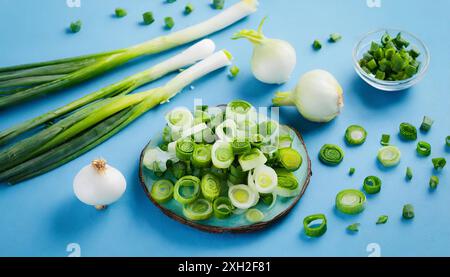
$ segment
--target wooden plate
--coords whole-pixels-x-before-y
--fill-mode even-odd
[[[222,233],[227,232],[238,233],[253,232],[264,228],[274,223],[291,211],[291,210],[301,198],[309,183],[311,172],[311,162],[308,155],[305,144],[300,134],[292,128],[289,128],[294,139],[293,146],[302,156],[303,162],[300,168],[294,173],[298,179],[301,187],[301,191],[298,196],[289,198],[277,197],[277,204],[269,211],[268,206],[260,202],[255,206],[265,214],[265,218],[262,222],[254,223],[249,223],[245,218],[245,214],[234,214],[226,219],[218,219],[212,216],[210,219],[201,221],[193,221],[185,218],[182,212],[182,205],[173,199],[165,203],[159,204],[151,197],[150,193],[153,182],[159,179],[154,174],[143,165],[143,159],[146,149],[155,147],[161,142],[161,138],[152,139],[143,150],[140,157],[139,172],[140,182],[146,194],[150,200],[155,205],[165,214],[169,217],[181,223],[198,229],[204,231],[215,233]]]

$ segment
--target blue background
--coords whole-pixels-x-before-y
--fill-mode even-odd
[[[172,101],[147,113],[119,134],[83,156],[47,174],[13,187],[0,186],[0,256],[67,256],[66,247],[69,243],[79,243],[82,256],[365,256],[368,243],[378,243],[382,256],[450,256],[450,192],[448,166],[438,175],[442,181],[436,192],[428,192],[428,181],[433,172],[431,159],[416,156],[415,143],[401,142],[396,135],[399,123],[404,121],[419,125],[425,113],[436,120],[429,134],[420,134],[420,138],[433,144],[432,157],[443,156],[450,160],[450,149],[445,149],[444,139],[449,134],[450,78],[449,1],[381,0],[380,8],[369,8],[364,0],[339,1],[323,0],[298,1],[262,0],[257,13],[227,29],[211,36],[220,48],[226,48],[234,54],[236,63],[242,71],[234,81],[229,79],[225,70],[217,72],[195,83],[195,90],[183,92]],[[171,108],[181,105],[192,105],[194,98],[202,97],[205,103],[215,105],[237,98],[249,100],[255,105],[268,106],[275,91],[292,88],[301,74],[314,68],[323,68],[333,73],[345,91],[345,109],[337,119],[327,124],[314,124],[303,120],[294,108],[281,108],[281,121],[294,126],[302,132],[311,156],[314,175],[304,196],[292,212],[277,225],[258,233],[238,235],[228,234],[221,235],[204,233],[180,224],[166,217],[148,200],[138,182],[138,156],[151,136],[163,127],[163,115]],[[179,0],[173,4],[164,4],[162,0],[81,0],[81,8],[67,8],[65,0],[0,0],[0,66],[32,62],[97,52],[124,47],[167,33],[162,26],[163,16],[174,16],[176,30],[211,17],[218,12],[208,6],[209,1],[193,1],[196,9],[189,17],[181,14],[187,1]],[[362,35],[380,27],[398,28],[410,31],[422,39],[429,48],[432,62],[426,77],[412,89],[402,92],[388,93],[375,90],[361,81],[352,68],[351,53],[353,47]],[[264,15],[269,16],[264,27],[266,36],[289,40],[297,50],[298,64],[291,80],[283,86],[264,85],[253,78],[249,66],[251,47],[248,42],[229,40],[234,31],[244,28],[255,28]],[[101,213],[74,198],[71,180],[81,167],[100,155],[123,172],[128,182],[128,188],[122,199]],[[141,59],[81,85],[0,113],[0,130],[45,112],[146,68],[173,55],[178,49],[158,55]],[[337,192],[345,188],[360,188],[364,177],[373,174],[383,179],[383,190],[377,195],[369,198],[366,210],[358,216],[342,216],[334,211],[334,198]],[[402,151],[402,160],[397,168],[386,170],[377,165],[375,158],[381,133],[390,133],[393,141]],[[302,218],[318,211],[328,216],[328,232],[320,239],[308,239],[303,235]],[[324,167],[317,159],[318,150],[325,143],[342,144],[347,155],[339,167]],[[369,134],[365,145],[350,148],[344,145],[343,136],[345,128],[352,123],[364,125]],[[416,217],[410,222],[401,221],[402,206],[409,202],[415,205]],[[140,24],[142,12],[153,10],[157,20],[151,27]],[[83,29],[77,34],[69,34],[66,29],[70,21],[83,20]],[[128,16],[119,20],[111,15],[118,5],[128,9]],[[361,222],[360,233],[352,235],[347,233],[344,227],[355,222]],[[343,40],[333,45],[325,42],[331,32],[340,32]],[[314,38],[324,41],[321,52],[314,52],[310,46]],[[404,178],[406,165],[414,168],[414,179],[408,183]],[[389,223],[379,226],[374,223],[381,214],[389,215]],[[347,175],[349,167],[357,167],[353,178]],[[154,87],[165,83],[166,78],[145,87]],[[226,1],[228,6],[237,1]]]

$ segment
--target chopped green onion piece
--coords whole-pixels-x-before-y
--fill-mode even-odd
[[[121,8],[117,8],[116,7],[115,12],[116,17],[120,17],[118,18],[125,17],[127,15],[127,11],[125,9]]]
[[[339,146],[332,144],[324,144],[320,150],[319,154],[319,158],[324,164],[331,165],[336,165],[340,163],[343,160],[344,156],[344,151]]]
[[[274,199],[274,195],[273,193],[270,193],[266,194],[260,194],[261,199],[264,204],[268,206],[269,206],[273,203]]]
[[[247,172],[245,172],[243,171],[241,166],[240,165],[236,166],[232,164],[229,169],[228,181],[235,185],[238,184],[244,184],[247,177]]]
[[[314,50],[320,50],[322,47],[322,45],[320,41],[318,40],[314,40],[312,46]]]
[[[390,135],[388,134],[382,134],[381,140],[380,143],[382,146],[388,146],[390,141]]]
[[[166,17],[164,18],[165,26],[168,29],[172,29],[174,27],[175,23],[173,18],[171,17]]]
[[[251,150],[251,145],[248,139],[239,138],[235,138],[231,144],[233,151],[233,152],[235,155],[239,155],[247,152]]]
[[[399,127],[400,135],[404,140],[416,140],[417,138],[417,131],[416,127],[408,123],[402,122]]]
[[[181,161],[173,164],[170,169],[172,174],[176,179],[179,179],[187,174],[186,173],[187,168],[186,163]]]
[[[414,209],[413,205],[409,204],[407,204],[403,206],[402,214],[403,218],[407,219],[411,219],[414,218],[415,214],[414,213]]]
[[[187,15],[193,12],[194,10],[194,6],[190,3],[186,5],[184,11],[185,14]]]
[[[234,208],[229,198],[227,197],[219,197],[214,200],[213,204],[213,208],[215,217],[220,219],[224,219],[228,217],[232,214]]]
[[[224,4],[225,0],[213,0],[213,5],[212,5],[214,9],[220,10],[224,8]]]
[[[186,139],[185,139],[177,141],[176,146],[176,157],[181,160],[184,161],[189,161],[193,155],[195,147],[195,144],[192,139],[188,138]]]
[[[71,22],[70,27],[70,29],[72,33],[76,33],[80,31],[82,26],[82,22],[80,20],[76,20],[78,21]]]
[[[358,125],[351,125],[346,129],[345,136],[346,142],[351,145],[360,145],[364,143],[366,139],[367,134],[366,130],[362,127]]]
[[[365,207],[366,197],[361,191],[353,189],[347,189],[338,193],[336,197],[336,208],[343,213],[348,214],[355,214],[359,213],[363,211]]]
[[[201,168],[211,167],[210,166],[212,161],[211,154],[211,145],[205,144],[195,144],[194,151],[191,157],[192,164],[196,167]]]
[[[447,136],[446,139],[446,146],[449,147],[450,147],[450,136]]]
[[[388,217],[387,215],[383,215],[379,217],[376,223],[377,225],[384,224],[388,221]]]
[[[434,122],[435,121],[431,118],[427,116],[424,116],[422,123],[420,127],[420,131],[421,130],[426,132],[429,131],[431,127]]]
[[[235,65],[231,67],[229,71],[231,76],[234,77],[236,77],[240,71],[240,69]]]
[[[279,161],[283,167],[289,171],[295,171],[301,167],[303,161],[302,157],[298,151],[292,148],[283,148],[279,150]]]
[[[241,165],[243,171],[248,171],[266,163],[267,162],[267,158],[265,156],[260,150],[256,148],[252,148],[251,150],[239,156],[238,160],[240,165]]]
[[[188,204],[193,202],[199,197],[200,193],[200,179],[197,177],[188,175],[182,177],[175,183],[174,192],[174,199],[180,203],[181,204]]]
[[[160,179],[153,183],[150,194],[151,196],[156,202],[161,203],[167,202],[168,200],[172,199],[174,190],[174,186],[172,182],[170,180],[164,179]]]
[[[276,194],[282,197],[292,197],[296,196],[300,193],[300,189],[298,181],[295,175],[291,172],[283,168],[280,168],[275,170],[277,175],[278,183],[276,188],[275,189]]]
[[[213,209],[212,205],[208,200],[204,199],[196,199],[196,200],[183,206],[183,213],[185,217],[191,220],[197,221],[201,220],[205,220],[211,217],[213,213]]]
[[[431,145],[428,143],[424,141],[418,141],[416,149],[417,153],[423,156],[429,156],[431,153]]]
[[[229,119],[240,125],[240,127],[249,127],[241,125],[249,125],[253,123],[256,125],[254,122],[257,116],[256,109],[248,102],[244,100],[233,100],[227,104],[226,111],[226,119]],[[250,134],[245,134],[246,137]]]
[[[327,228],[327,220],[324,214],[314,214],[308,216],[304,218],[303,223],[304,230],[306,235],[310,237],[319,237],[323,235],[326,232]],[[315,224],[318,220],[320,223]]]
[[[433,176],[430,177],[429,183],[429,187],[432,189],[436,189],[438,184],[439,184],[439,179],[438,177],[433,175]]]
[[[354,223],[348,226],[347,227],[346,229],[351,232],[357,232],[359,231],[360,223]]]
[[[332,33],[331,35],[330,33],[329,40],[329,41],[334,43],[335,42],[340,41],[338,40],[342,39],[342,35],[341,35],[338,33]]]
[[[147,12],[143,13],[143,21],[145,25],[149,25],[153,23],[155,20],[152,12],[148,11],[150,12]]]
[[[278,179],[277,174],[273,168],[265,165],[258,165],[248,179],[249,180],[248,185],[255,189],[259,193],[272,193],[276,188],[278,183]]]
[[[384,166],[387,167],[391,167],[396,165],[400,162],[401,154],[400,150],[397,147],[393,146],[384,146],[379,149],[377,156],[378,161]]]
[[[212,162],[215,167],[225,169],[225,168],[229,168],[230,166],[234,160],[234,155],[232,147],[230,143],[223,141],[217,141],[213,144],[212,148],[212,152],[211,154],[212,158]]]
[[[252,136],[250,141],[252,145],[253,146],[257,148],[260,148],[262,145],[264,141],[264,136],[263,136],[260,134],[255,134],[253,135]]]
[[[247,185],[234,185],[230,187],[229,186],[228,195],[228,196],[233,205],[237,208],[242,209],[247,209],[253,206],[257,203],[257,197],[259,197],[258,193],[251,188]]]
[[[364,191],[369,194],[374,194],[378,193],[381,189],[381,185],[382,185],[381,179],[376,176],[369,176],[364,179],[363,186]]]
[[[406,176],[407,180],[411,180],[413,178],[413,174],[412,169],[411,167],[407,167],[406,172]]]
[[[249,209],[245,214],[246,220],[252,223],[257,223],[263,221],[264,217],[265,217],[264,213],[259,210],[255,208],[251,208],[253,209]]]
[[[352,167],[349,169],[349,173],[347,173],[351,176],[355,173],[356,169]]]
[[[204,198],[210,201],[214,201],[215,198],[219,197],[221,190],[221,182],[219,178],[212,174],[208,173],[202,177],[200,185],[201,187],[201,191]]]
[[[433,165],[436,170],[444,168],[446,164],[446,159],[444,158],[433,158],[432,161]]]

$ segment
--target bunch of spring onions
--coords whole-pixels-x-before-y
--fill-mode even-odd
[[[94,77],[119,66],[133,59],[146,55],[156,54],[191,42],[216,32],[238,21],[256,11],[258,4],[258,0],[242,0],[219,14],[203,22],[165,36],[158,37],[149,41],[127,48],[95,54],[35,63],[0,68],[0,110],[31,99],[40,96],[64,89]]]
[[[183,71],[163,86],[139,93],[129,94],[123,94],[99,100],[83,107],[59,119],[42,130],[7,147],[0,152],[0,182],[5,182],[13,184],[46,172],[66,163],[98,145],[118,132],[147,111],[160,104],[167,102],[184,88],[196,80],[213,71],[230,64],[231,55],[225,51],[219,51]],[[196,56],[195,61],[200,57],[204,54]]]
[[[154,200],[160,203],[174,200],[183,207],[184,216],[190,220],[204,220],[214,216],[221,219],[229,217],[234,213],[243,214],[252,223],[264,220],[264,213],[255,207],[261,199],[270,209],[275,206],[277,197],[294,197],[300,193],[301,188],[294,173],[302,165],[302,156],[292,146],[293,138],[286,126],[280,126],[278,122],[258,113],[250,103],[242,100],[234,100],[225,107],[210,107],[202,106],[196,107],[193,113],[185,107],[175,108],[166,115],[167,124],[162,133],[162,144],[146,150],[143,160],[145,167],[161,178],[152,185],[151,195]]]

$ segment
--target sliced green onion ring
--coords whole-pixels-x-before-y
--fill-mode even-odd
[[[282,197],[292,197],[297,196],[300,192],[300,187],[297,179],[295,175],[291,172],[281,168],[275,170],[277,174],[278,179],[278,183],[276,188],[275,191],[276,194]]]
[[[245,214],[246,220],[252,223],[257,223],[263,221],[264,217],[265,217],[264,213],[259,210],[260,209],[252,208],[253,209],[249,209]]]
[[[193,202],[199,197],[200,193],[200,179],[194,176],[190,176],[189,175],[181,177],[175,184],[174,191],[174,199],[180,203],[184,205],[184,204],[188,204]]]
[[[364,143],[366,139],[367,135],[367,131],[362,127],[358,125],[351,125],[346,129],[345,136],[346,142],[351,145],[360,145]]]
[[[185,107],[179,107],[170,111],[165,117],[168,125],[171,129],[174,132],[178,132],[191,127],[193,123],[194,119],[194,118],[190,110]]]
[[[323,235],[326,232],[327,228],[327,220],[324,214],[314,214],[308,216],[304,218],[303,223],[304,230],[306,235],[312,237],[319,237]],[[317,224],[313,224],[317,221],[320,221],[320,224],[316,225]]]
[[[235,122],[235,121],[228,119],[219,124],[215,129],[215,133],[219,139],[220,140],[227,142],[231,142],[237,135],[237,126]]]
[[[230,200],[233,205],[234,206],[239,209],[247,209],[255,205],[255,201],[257,193],[247,185],[234,185],[229,188],[228,192],[228,196]]]
[[[347,189],[338,193],[336,197],[336,208],[340,211],[346,214],[355,214],[359,213],[363,211],[365,207],[366,197],[361,191],[353,189]]]
[[[292,148],[284,148],[279,150],[279,160],[282,166],[288,170],[289,171],[295,171],[299,169],[302,164],[302,157],[299,152]]]
[[[428,143],[424,141],[420,141],[417,143],[417,147],[416,149],[418,154],[422,156],[429,156],[431,153],[431,145]]]
[[[240,155],[238,160],[240,165],[241,165],[243,171],[248,171],[266,163],[267,159],[264,155],[260,150],[256,148],[252,148],[251,150],[241,155]]]
[[[221,183],[219,178],[212,174],[211,173],[207,173],[202,177],[200,185],[201,187],[201,191],[204,198],[212,202],[215,199],[220,196],[221,190]]]
[[[202,168],[210,167],[212,161],[211,154],[211,145],[205,144],[196,144],[194,148],[194,151],[191,158],[192,163],[195,167]]]
[[[159,203],[163,203],[168,201],[173,198],[174,187],[173,183],[169,180],[165,179],[160,179],[153,183],[150,194],[153,199],[157,202]]]
[[[233,151],[233,152],[235,155],[239,155],[249,151],[251,150],[251,145],[248,139],[244,138],[241,138],[237,137],[239,138],[234,138],[234,139],[231,144]]]
[[[232,163],[234,159],[234,155],[232,147],[230,143],[223,141],[217,141],[213,144],[211,153],[212,161],[213,165],[218,168],[225,169],[225,168],[229,168]]]
[[[242,100],[234,100],[230,102],[229,102],[226,108],[226,118],[234,121],[238,123],[243,122],[247,120],[253,121],[256,120],[257,115],[256,110],[249,102]]]
[[[257,147],[255,148],[259,148],[263,145],[264,141],[264,137],[260,134],[254,134],[253,136],[252,134],[250,141],[252,146]]]
[[[196,200],[183,206],[183,213],[186,218],[196,221],[205,220],[211,217],[213,213],[213,209],[212,205],[208,200],[204,199],[196,199]]]
[[[336,165],[340,163],[343,160],[344,156],[344,152],[338,145],[330,144],[324,144],[320,150],[319,154],[319,158],[324,164],[331,165]]]
[[[385,146],[380,148],[378,152],[377,157],[378,161],[384,166],[387,167],[391,167],[396,165],[400,162],[401,154],[400,150],[395,146],[389,145],[391,146]]]
[[[259,165],[261,166],[256,167],[253,172],[252,175],[255,186],[256,191],[259,193],[272,193],[275,189],[278,183],[278,180],[277,175],[274,169],[268,166],[264,165]]]
[[[407,219],[411,219],[414,218],[415,215],[414,210],[414,206],[411,204],[405,204],[403,207],[402,214],[403,218]]]
[[[183,161],[189,161],[191,158],[193,154],[195,148],[195,144],[193,140],[189,138],[186,139],[178,140],[176,144],[176,157],[179,159]]]
[[[382,185],[381,179],[376,176],[369,176],[365,178],[363,184],[363,188],[367,194],[374,194],[378,193],[381,189],[381,185]]]
[[[213,208],[215,217],[220,219],[224,219],[230,216],[233,212],[234,207],[233,206],[229,198],[227,197],[219,197],[214,200],[213,204]]]

